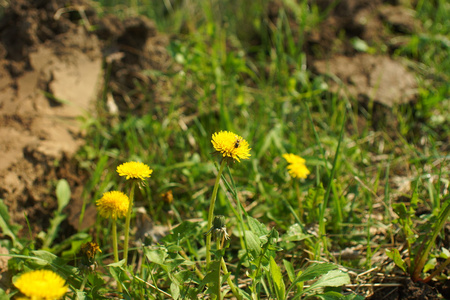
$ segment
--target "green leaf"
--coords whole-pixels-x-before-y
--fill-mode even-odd
[[[315,293],[314,298],[319,298],[325,300],[341,300],[343,299],[343,295],[340,293],[333,291],[328,292],[323,294],[316,294]]]
[[[61,214],[57,213],[50,221],[50,226],[43,242],[43,248],[49,248],[56,237],[58,232],[59,226],[66,218],[68,216]]]
[[[50,264],[51,265],[57,265],[61,266],[66,264],[66,262],[55,255],[47,251],[43,250],[37,250],[30,252],[33,254],[35,258],[37,258],[40,263],[44,265]]]
[[[248,249],[250,253],[254,258],[258,256],[261,251],[260,241],[259,237],[255,235],[252,231],[245,231],[245,238],[247,245]]]
[[[396,265],[406,273],[407,273],[406,265],[399,252],[398,249],[395,248],[391,250],[386,250],[386,255],[393,260]]]
[[[436,266],[437,265],[437,261],[436,258],[432,258],[428,260],[424,266],[423,271],[421,272],[426,273],[430,270],[433,270]]]
[[[170,285],[171,296],[172,296],[174,300],[175,298],[175,300],[180,298],[180,289],[179,285],[175,282],[172,282]]]
[[[264,224],[261,223],[257,220],[249,216],[248,217],[248,223],[251,231],[257,235],[259,237],[265,236],[268,235],[269,231]]]
[[[56,195],[58,203],[58,211],[60,214],[65,207],[66,207],[70,200],[71,195],[70,186],[67,181],[68,180],[62,179],[58,181],[56,188]]]
[[[9,299],[14,295],[7,295],[5,291],[1,288],[0,289],[0,299],[6,299],[4,300]]]
[[[295,275],[295,271],[293,266],[291,262],[288,261],[283,259],[283,263],[289,278],[292,283],[294,281],[296,276]]]
[[[86,293],[82,291],[76,291],[76,299],[79,300],[85,300],[86,298]]]
[[[304,269],[303,273],[294,281],[296,282],[312,280],[317,278],[322,275],[327,273],[332,270],[337,269],[337,266],[329,263],[317,264],[318,263],[310,265],[305,271]]]
[[[198,224],[187,221],[182,222],[182,223],[172,230],[172,233],[162,238],[161,242],[166,244],[171,242],[175,242],[178,243],[183,240],[189,239],[197,235],[199,229],[198,228]]]
[[[274,283],[275,289],[277,295],[277,299],[285,299],[285,285],[282,276],[281,271],[279,267],[276,263],[273,257],[270,257],[270,274]]]
[[[348,284],[351,282],[348,274],[343,272],[339,270],[331,270],[326,274],[321,277],[314,283],[309,287],[304,290],[304,294],[311,290],[319,288],[328,287],[336,287]]]
[[[441,251],[442,251],[439,256],[440,258],[447,259],[450,257],[450,251],[447,249],[443,247],[442,246]]]
[[[409,218],[409,213],[407,209],[405,204],[403,203],[394,203],[393,205],[393,209],[394,211],[401,219],[405,219]]]
[[[155,263],[159,265],[164,265],[165,260],[168,255],[166,251],[165,250],[160,248],[156,249],[150,249],[146,247],[144,249],[144,253],[149,261]]]
[[[109,267],[123,267],[125,263],[125,260],[123,259],[117,262],[112,263],[107,265]]]
[[[0,199],[0,227],[2,230],[3,234],[9,236],[13,242],[13,245],[22,247],[21,243],[18,241],[13,231],[14,230],[15,230],[14,226],[11,226],[10,222],[10,218],[7,206],[4,203],[2,199]]]
[[[282,236],[282,240],[285,241],[299,241],[303,240],[312,236],[313,235],[308,234],[304,234],[302,229],[300,225],[297,223],[293,224],[295,225],[290,226],[287,232]]]
[[[130,279],[125,271],[122,267],[124,265],[125,261],[126,260],[121,260],[120,262],[114,263],[108,265],[110,274],[116,281],[117,282],[123,286],[124,286],[123,282],[128,280]]]
[[[79,232],[71,236],[52,248],[52,252],[55,253],[60,253],[61,251],[61,257],[64,258],[73,258],[79,251],[82,245],[87,242],[91,241],[92,237],[88,234],[83,232]],[[68,247],[68,250],[63,251],[63,249],[67,249]]]
[[[210,265],[211,270],[203,279],[200,284],[200,288],[202,288],[208,284],[208,288],[207,293],[218,296],[220,292],[220,287],[218,284],[220,278],[219,269],[220,262],[218,261],[212,261]]]

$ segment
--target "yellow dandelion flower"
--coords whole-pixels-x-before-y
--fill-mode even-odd
[[[227,157],[231,158],[240,162],[240,159],[249,159],[250,155],[249,151],[251,150],[247,141],[240,136],[228,131],[222,131],[213,134],[211,142],[212,142],[213,146],[217,152],[221,153],[223,157]]]
[[[289,174],[294,178],[301,178],[305,179],[310,173],[305,164],[305,160],[302,158],[294,154],[283,154],[283,156],[289,164],[287,167]]]
[[[104,193],[102,198],[96,201],[97,208],[101,216],[105,218],[110,218],[115,219],[120,218],[126,216],[128,209],[129,204],[129,200],[128,196],[121,192],[117,191],[113,191]]]
[[[294,154],[288,153],[290,154],[282,154],[283,158],[285,158],[288,163],[293,164],[298,163],[305,164],[305,160],[301,157]]]
[[[126,176],[126,179],[137,179],[144,180],[149,177],[150,177],[153,172],[153,170],[151,169],[145,164],[141,162],[136,162],[132,161],[134,162],[127,162],[122,164],[117,167],[117,171],[120,176]]]
[[[65,280],[57,274],[52,271],[48,270],[36,270],[38,271],[33,271],[22,274],[15,282],[14,285],[26,296],[34,300],[41,300],[60,299],[67,291],[68,287],[65,283]]]

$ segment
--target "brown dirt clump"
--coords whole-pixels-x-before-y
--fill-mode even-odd
[[[394,49],[399,46],[391,42],[394,36],[412,32],[420,25],[414,20],[413,15],[409,9],[393,1],[344,0],[337,3],[327,0],[316,1],[322,12],[331,9],[328,17],[320,25],[318,29],[310,31],[307,42],[310,64],[315,72],[326,75],[332,91],[340,91],[341,95],[349,98],[356,99],[366,105],[370,100],[387,107],[391,107],[395,104],[402,104],[416,101],[417,85],[415,78],[400,61],[394,59],[388,55],[372,54],[361,52],[354,45],[355,40],[359,40],[367,46],[376,48],[382,45],[388,45]]]
[[[26,213],[34,232],[38,232],[48,225],[50,215],[55,205],[53,187],[61,170],[70,169],[67,164],[82,143],[80,125],[75,119],[90,109],[90,104],[98,92],[98,83],[102,73],[102,57],[99,39],[84,28],[77,25],[77,21],[71,13],[62,14],[58,18],[58,11],[65,6],[65,1],[29,1],[19,0],[13,2],[5,12],[0,24],[0,71],[2,96],[0,106],[0,148],[3,154],[0,164],[0,196],[8,206],[13,222],[24,225],[24,213]],[[72,4],[81,7],[86,7],[82,1],[73,1]],[[80,183],[72,182],[73,190]]]
[[[409,102],[416,97],[417,89],[417,84],[413,75],[405,69],[402,64],[386,56],[375,56],[364,53],[362,54],[357,54],[351,57],[345,56],[336,56],[328,60],[318,60],[314,61],[313,65],[318,72],[322,74],[331,74],[339,78],[339,82],[330,75],[330,90],[334,92],[338,92],[344,97],[352,97],[362,101],[360,102],[371,100],[392,108],[393,104],[401,104]]]
[[[33,233],[37,233],[47,228],[56,205],[54,188],[57,180],[63,178],[68,180],[72,191],[72,199],[67,209],[71,219],[72,226],[76,227],[82,201],[81,196],[86,177],[72,160],[73,156],[84,142],[78,117],[93,112],[94,100],[99,99],[99,91],[104,86],[108,86],[110,104],[123,110],[137,107],[145,113],[145,103],[143,94],[135,91],[129,96],[131,90],[136,86],[132,80],[138,80],[157,97],[163,93],[158,93],[158,85],[143,70],[162,70],[167,67],[169,57],[165,50],[167,38],[158,34],[152,22],[142,17],[119,20],[111,16],[100,20],[85,0],[64,1],[60,0],[18,0],[12,2],[5,10],[0,23],[0,91],[2,95],[0,102],[0,149],[2,156],[0,163],[0,197],[8,207],[13,223],[23,225],[21,235],[28,232],[24,215],[28,218]],[[108,82],[103,82],[105,60],[108,67]],[[95,216],[95,209],[89,208],[87,215]]]

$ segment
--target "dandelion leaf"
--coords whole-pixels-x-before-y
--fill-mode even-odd
[[[276,263],[273,257],[270,257],[270,274],[274,284],[275,290],[277,295],[277,299],[284,299],[285,297],[285,286],[280,268],[279,267]]]

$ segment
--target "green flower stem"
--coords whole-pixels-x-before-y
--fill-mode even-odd
[[[303,201],[301,199],[301,195],[299,187],[298,181],[295,181],[294,183],[296,195],[298,203],[298,211],[299,220],[302,221],[303,221],[302,219],[304,212],[303,205]]]
[[[130,222],[133,205],[134,193],[136,182],[133,180],[131,187],[129,201],[129,205],[126,217],[125,230],[124,250],[124,258],[125,262],[124,264],[125,268],[127,266],[128,256],[128,250],[129,244],[128,246],[129,240]]]
[[[230,276],[227,277],[227,282],[230,287],[231,290],[234,295],[238,300],[242,300],[242,296],[239,293]],[[225,275],[229,273],[227,269],[226,264],[222,256],[221,261],[221,266],[225,274]]]
[[[218,264],[218,265],[217,288],[217,298],[218,300],[222,300],[221,285],[221,263]],[[216,246],[217,250],[221,249],[221,242],[219,238],[217,238],[216,241]],[[210,236],[212,235],[211,233]],[[222,257],[221,260],[223,259]]]
[[[87,282],[88,276],[87,274],[84,274],[84,277],[81,285],[79,291],[83,292],[84,291],[86,282]]]
[[[113,219],[112,222],[112,238],[113,248],[114,258],[114,262],[118,262],[119,260],[118,251],[117,232],[117,226],[116,219]],[[120,283],[118,281],[117,283],[118,291],[121,292],[122,292],[122,287]]]
[[[118,252],[117,233],[117,226],[116,221],[114,218],[112,221],[112,238],[113,248],[114,258],[114,262],[118,262],[119,261]]]
[[[221,175],[227,162],[227,158],[223,158],[217,175],[214,187],[213,192],[210,203],[209,214],[208,212],[207,230],[209,230],[212,226],[213,219],[214,213],[214,208],[218,190]],[[211,234],[208,234],[206,238],[206,261],[208,267],[211,261]]]

